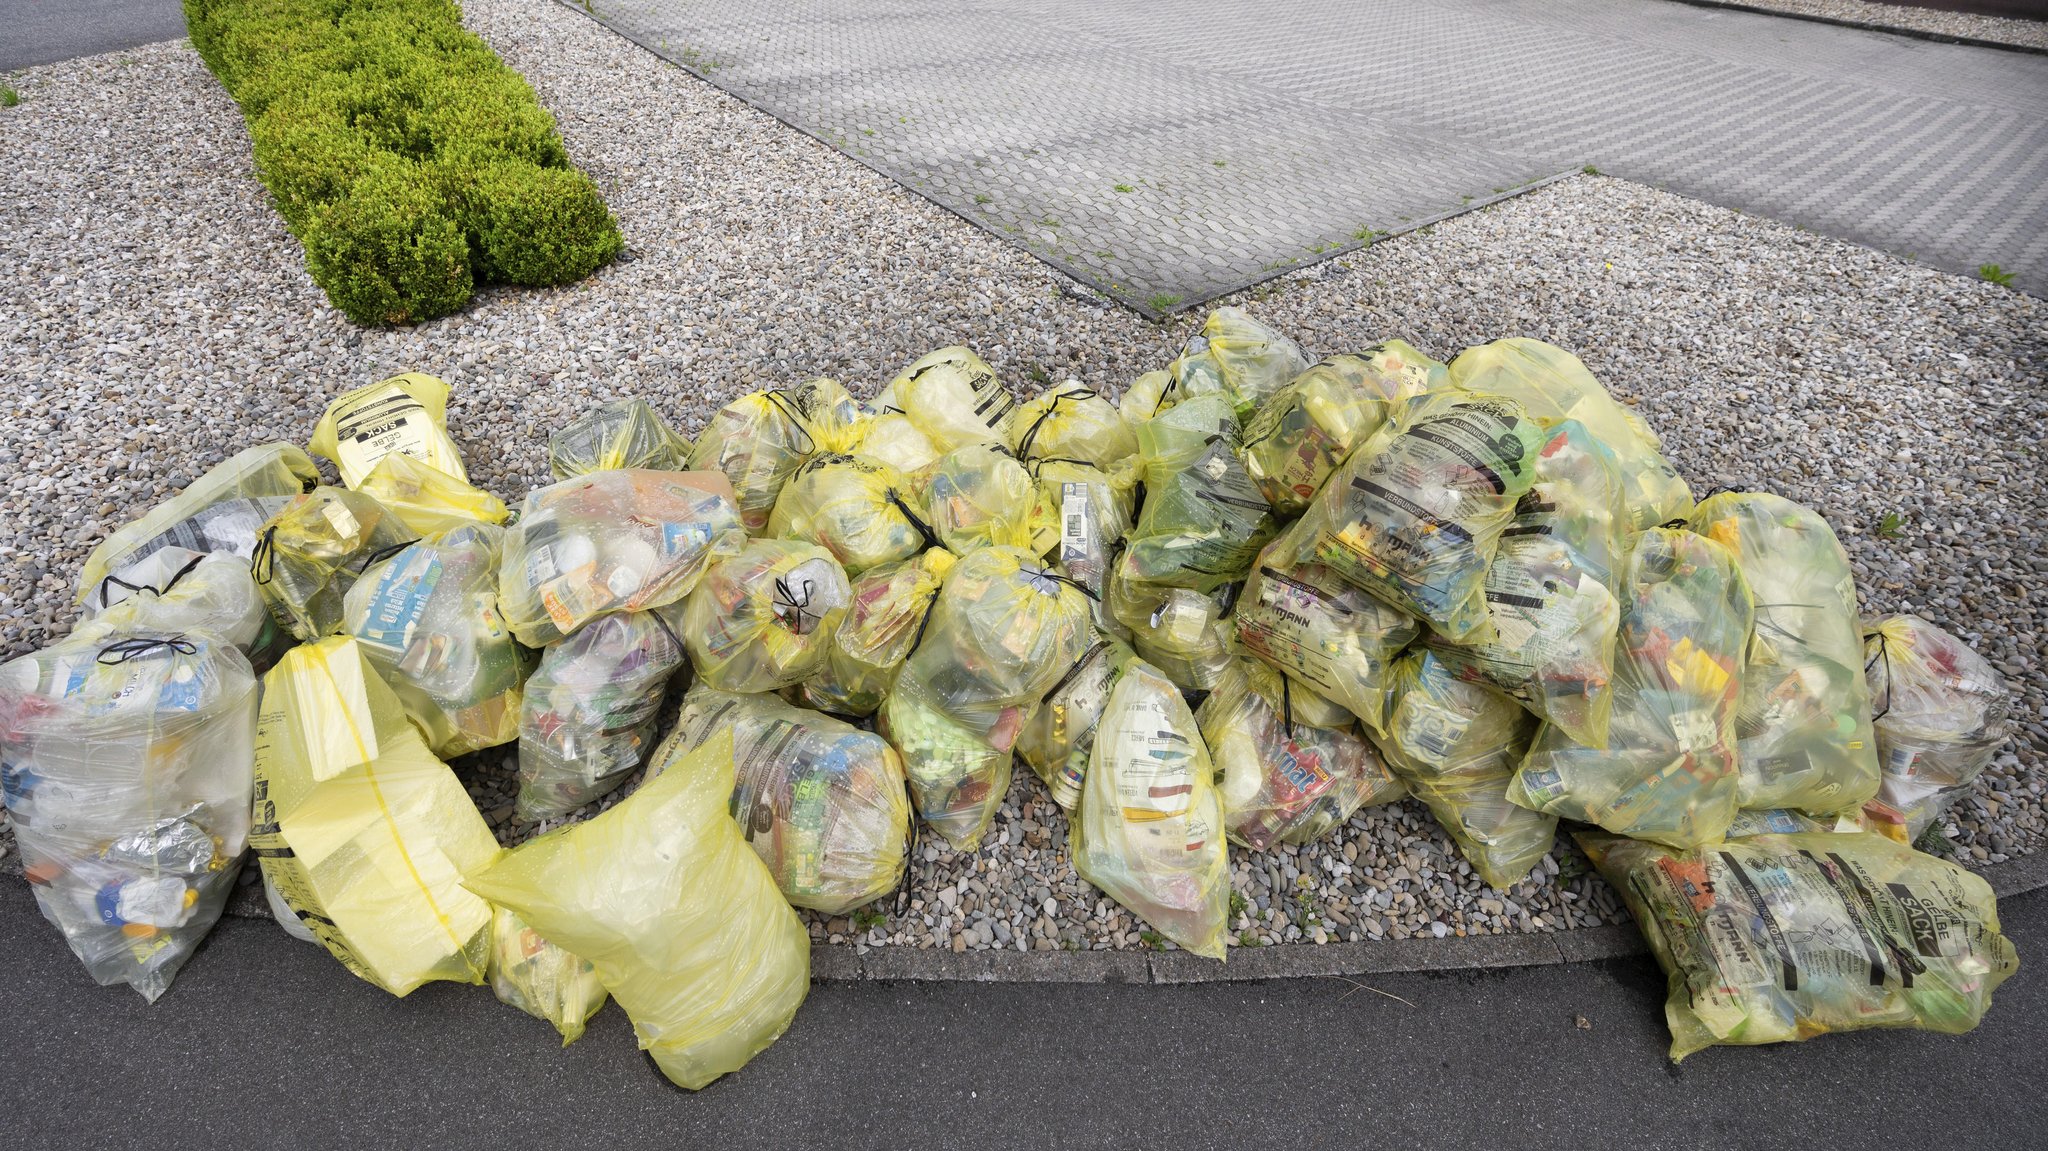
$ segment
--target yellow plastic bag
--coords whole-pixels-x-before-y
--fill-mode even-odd
[[[723,691],[772,692],[809,678],[825,666],[833,636],[845,617],[853,595],[844,571],[830,553],[813,544],[778,540],[750,540],[737,555],[715,562],[685,602],[680,631],[699,680]]]
[[[1394,657],[1422,633],[1420,622],[1345,582],[1322,564],[1302,561],[1296,554],[1297,534],[1291,531],[1269,545],[1261,554],[1236,603],[1233,620],[1237,637],[1248,652],[1348,709],[1373,732],[1384,733],[1391,681],[1389,674]]]
[[[914,478],[938,459],[941,454],[928,437],[901,412],[890,411],[875,415],[857,425],[858,439],[853,450],[854,454],[891,466],[907,478]]]
[[[730,481],[742,521],[750,534],[764,530],[785,481],[818,446],[794,399],[785,391],[762,391],[742,396],[720,409],[698,439],[688,459],[689,471],[721,471]]]
[[[542,647],[606,613],[652,609],[677,602],[695,588],[704,571],[717,560],[737,553],[745,538],[731,486],[716,472],[671,472],[631,469],[597,472],[537,489],[526,497],[520,519],[506,537],[500,579],[499,606],[516,637],[529,647]]]
[[[434,376],[411,371],[349,392],[331,402],[315,427],[308,450],[335,463],[345,487],[356,490],[379,461],[394,452],[409,455],[455,479],[466,482],[467,474],[459,451],[446,429],[447,383]]]
[[[684,470],[692,448],[689,439],[672,429],[643,399],[629,398],[603,403],[549,436],[549,468],[555,480],[564,480],[598,471],[626,469]]]
[[[929,526],[941,545],[959,555],[990,545],[1030,549],[1033,541],[1033,515],[1039,492],[1025,468],[1001,445],[971,444],[948,453],[933,464],[923,478]]]
[[[869,416],[837,380],[822,377],[794,386],[789,393],[815,442],[815,451],[827,453],[853,453],[866,436]]]
[[[167,634],[200,634],[232,644],[254,661],[273,662],[279,633],[246,562],[226,553],[201,553],[174,547],[159,549],[126,569],[127,578],[111,575],[103,580],[84,605],[83,620],[96,620],[116,631],[151,631]]]
[[[1220,683],[1229,665],[1231,624],[1227,618],[1232,597],[1227,586],[1207,595],[1191,589],[1151,584],[1135,577],[1133,560],[1126,552],[1108,579],[1105,601],[1110,616],[1127,630],[1137,654],[1187,691],[1209,691]]]
[[[604,616],[547,647],[525,688],[519,720],[519,787],[514,819],[527,823],[562,817],[609,794],[642,766],[657,737],[656,723],[670,678],[682,667],[686,654],[669,620],[681,613],[679,605]]]
[[[409,531],[421,537],[432,536],[474,523],[503,524],[509,517],[509,509],[497,497],[402,453],[391,453],[378,462],[356,490],[375,499],[396,515]]]
[[[936,452],[945,453],[974,443],[1008,444],[1017,403],[986,362],[965,347],[953,346],[931,352],[908,367],[891,382],[874,405],[880,410],[900,410],[929,440]]]
[[[79,577],[76,599],[81,603],[111,575],[123,575],[128,567],[169,546],[204,553],[228,552],[245,560],[250,559],[265,523],[292,498],[312,490],[319,482],[317,467],[303,450],[292,444],[272,443],[246,449],[215,466],[171,499],[111,533],[90,552]]]
[[[471,890],[517,914],[545,938],[592,963],[607,990],[632,1019],[640,1043],[672,1081],[693,1091],[742,1066],[786,1031],[809,988],[808,934],[727,812],[734,785],[733,736],[723,731],[689,755],[662,758],[669,767],[621,803],[591,819],[526,843],[468,880]]]
[[[921,493],[910,481],[890,465],[856,455],[822,453],[807,459],[783,486],[766,529],[772,538],[804,540],[826,548],[841,564],[851,577],[871,568],[910,558],[938,542],[927,522]]]
[[[1422,650],[1405,655],[1394,665],[1392,702],[1386,733],[1377,742],[1395,773],[1405,782],[1410,793],[1425,804],[1484,883],[1504,892],[1525,877],[1553,846],[1558,817],[1514,805],[1506,798],[1510,782],[1537,727],[1536,720],[1512,701],[1481,686],[1461,681],[1432,651]]]
[[[1017,752],[1046,786],[1056,805],[1070,813],[1078,805],[1100,716],[1124,667],[1138,657],[1125,643],[1107,638],[1098,640],[1027,716],[1017,741]]]
[[[903,881],[908,859],[910,808],[901,756],[879,736],[771,696],[721,692],[699,683],[686,696],[666,755],[679,756],[706,742],[717,732],[731,730],[735,742],[736,780],[731,802],[732,816],[791,904],[831,915],[845,914],[896,889]],[[667,762],[657,759],[649,773],[660,774]]]
[[[533,655],[516,643],[497,609],[498,568],[504,532],[500,527],[476,523],[412,545],[369,567],[344,596],[343,626],[397,694],[409,717],[424,731],[435,754],[448,759],[512,741],[519,733],[522,685],[533,666]]]
[[[463,877],[488,865],[500,854],[496,840],[452,771],[433,754],[353,637],[337,636],[295,647],[265,676],[257,730],[255,822],[250,842],[268,880],[325,947],[353,973],[399,997],[431,980],[484,983],[490,952],[491,907],[460,884]]]
[[[1755,634],[1745,671],[1736,730],[1741,773],[1737,801],[1745,808],[1791,807],[1816,813],[1855,808],[1877,795],[1880,777],[1870,695],[1863,671],[1863,642],[1849,557],[1820,515],[1775,494],[1721,493],[1699,504],[1690,519],[1691,529],[1726,546],[1735,556],[1756,605]]]
[[[1260,550],[1279,530],[1270,509],[1236,454],[1239,428],[1228,401],[1220,396],[1190,398],[1136,428],[1144,472],[1145,496],[1138,520],[1128,534],[1126,559],[1138,579],[1148,583],[1210,591],[1243,578]]]
[[[1613,707],[1608,743],[1602,750],[1578,745],[1553,724],[1543,728],[1509,788],[1512,803],[1600,826],[1619,834],[1687,848],[1721,839],[1736,813],[1739,773],[1735,729],[1753,614],[1750,594],[1731,551],[1716,542],[1685,530],[1654,528],[1639,535],[1624,570]]]
[[[502,1002],[553,1025],[562,1036],[564,1047],[582,1036],[588,1019],[603,1007],[608,996],[592,964],[545,940],[509,909],[495,907],[493,917],[493,947],[487,975],[495,996]]]
[[[417,538],[397,517],[373,498],[347,489],[322,486],[292,499],[262,529],[251,563],[252,573],[276,620],[302,641],[311,641],[338,631],[342,627],[344,597],[365,568],[413,542]]]
[[[1178,688],[1144,661],[1133,661],[1113,688],[1098,726],[1076,821],[1072,827],[1073,863],[1079,875],[1186,950],[1221,961],[1225,954],[1224,936],[1231,888],[1223,823],[1224,815],[1209,754]]]
[[[1642,420],[1618,403],[1576,357],[1553,345],[1527,338],[1512,338],[1465,350],[1449,366],[1450,383],[1456,388],[1514,399],[1538,420],[1577,419],[1614,453],[1621,468],[1633,529],[1640,530],[1687,516],[1693,503],[1689,488],[1661,452],[1661,442]]]
[[[1031,517],[1031,550],[1060,562],[1063,569],[1099,595],[1113,556],[1134,523],[1141,469],[1133,455],[1107,472],[1088,463],[1062,459],[1035,459],[1024,464],[1036,491]]]
[[[1173,379],[1165,370],[1155,370],[1141,375],[1127,386],[1118,404],[1119,414],[1123,416],[1128,426],[1134,429],[1140,423],[1154,417],[1171,405],[1175,397],[1168,395]]]
[[[1331,356],[1308,368],[1276,392],[1246,424],[1241,452],[1248,473],[1276,512],[1286,516],[1299,515],[1330,475],[1390,417],[1416,397],[1445,387],[1446,368],[1399,339],[1382,342],[1361,353]]]
[[[1217,308],[1208,315],[1200,332],[1184,345],[1181,355],[1167,370],[1188,396],[1197,393],[1190,388],[1199,377],[1211,376],[1220,381],[1233,400],[1240,418],[1247,418],[1308,366],[1307,361],[1296,342],[1234,307]]]
[[[1577,837],[1596,865],[1625,901],[1670,983],[1666,1010],[1673,1062],[1706,1047],[1795,1041],[1826,1033],[1874,1028],[1911,1028],[1959,1035],[1974,1028],[1990,1006],[1992,994],[2019,966],[2015,947],[2001,932],[1994,894],[1981,877],[1874,833],[1769,834],[1684,851],[1590,832]]]
[[[1865,670],[1874,705],[1875,737],[1883,771],[1880,793],[1865,809],[1884,829],[1907,842],[1914,841],[1973,785],[2010,734],[2014,697],[1998,670],[1956,637],[1918,616],[1898,615],[1865,626]]]
[[[825,668],[796,686],[797,701],[827,713],[864,718],[880,708],[898,669],[922,635],[931,605],[956,559],[951,553],[935,547],[914,558],[873,568],[852,580],[849,613],[834,633]]]
[[[1405,792],[1377,750],[1359,735],[1351,712],[1257,660],[1241,657],[1232,661],[1231,671],[1194,714],[1219,775],[1228,839],[1258,852],[1280,844],[1309,844],[1348,821],[1361,807],[1399,800]]]
[[[1062,459],[1108,469],[1137,452],[1136,437],[1116,406],[1098,393],[1071,380],[1063,384],[1050,386],[1019,408],[1013,420],[1010,446],[1021,460]]]

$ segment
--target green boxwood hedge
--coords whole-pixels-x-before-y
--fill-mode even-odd
[[[191,39],[204,61],[241,106],[250,127],[257,167],[290,229],[305,247],[309,271],[336,307],[361,324],[401,324],[447,314],[461,307],[479,283],[546,285],[575,281],[615,257],[623,246],[616,224],[591,181],[570,164],[553,121],[524,80],[460,23],[460,10],[452,0],[183,0]]]

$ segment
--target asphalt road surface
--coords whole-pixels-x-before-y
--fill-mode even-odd
[[[179,0],[0,0],[0,72],[182,37],[187,33]]]

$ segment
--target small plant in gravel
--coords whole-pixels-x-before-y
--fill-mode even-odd
[[[851,913],[851,922],[856,932],[864,934],[878,927],[885,926],[888,915],[875,904],[869,904],[856,909]]]
[[[1120,183],[1113,186],[1113,190],[1118,193],[1132,193],[1136,191],[1135,187],[1129,184]]]
[[[15,107],[21,102],[19,93],[10,86],[0,85],[0,107]]]
[[[336,307],[361,324],[404,324],[459,310],[480,284],[554,285],[578,280],[619,255],[624,242],[592,181],[571,165],[552,118],[523,79],[461,25],[461,11],[449,0],[381,0],[374,4],[343,4],[330,0],[185,0],[193,46],[240,105],[248,122],[259,173],[291,231],[305,247],[308,270]]]
[[[1181,302],[1183,297],[1174,294],[1158,293],[1151,296],[1147,302],[1154,311],[1165,312]]]
[[[1583,174],[1596,176],[1601,174],[1597,167],[1591,164],[1587,164],[1582,169]]]
[[[1896,511],[1885,512],[1874,530],[1880,538],[1891,540],[1900,538],[1904,533],[1904,517]]]
[[[1977,270],[1978,277],[1983,280],[2004,287],[2011,287],[2014,281],[2014,274],[2003,270],[1999,264],[1989,263],[1980,266]]]
[[[1140,941],[1144,946],[1153,950],[1164,950],[1166,941],[1164,936],[1155,930],[1144,929],[1139,932]]]

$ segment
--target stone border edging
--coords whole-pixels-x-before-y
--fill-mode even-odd
[[[1692,7],[1724,9],[1894,35],[1927,41],[2037,55],[2048,55],[2048,48],[2000,41],[1916,28],[1766,7],[1737,0],[1673,0]]]

